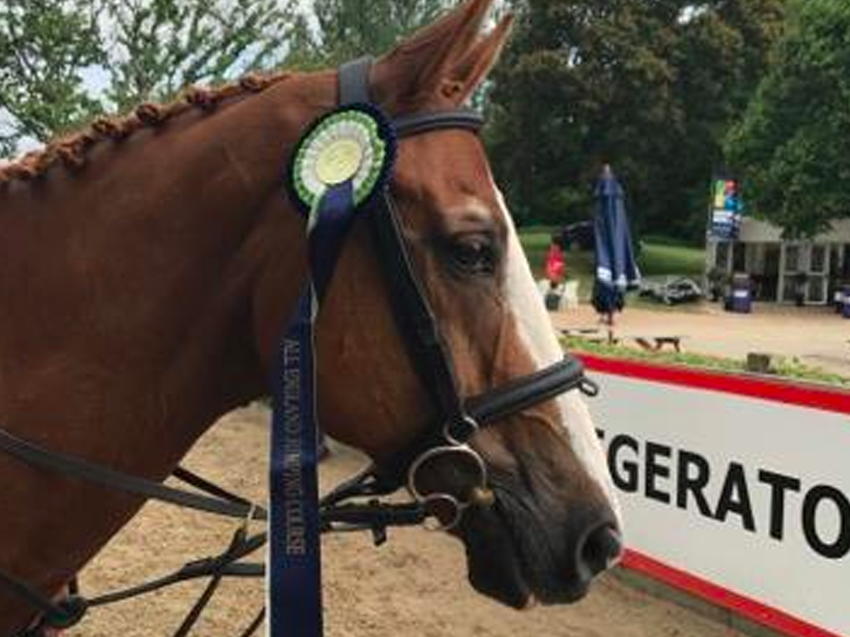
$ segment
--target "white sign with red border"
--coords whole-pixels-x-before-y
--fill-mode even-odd
[[[590,403],[623,508],[628,551],[624,564],[748,617],[795,637],[850,637],[850,393],[795,384],[591,356],[581,356],[603,392]]]

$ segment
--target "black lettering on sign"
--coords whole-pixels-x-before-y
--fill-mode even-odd
[[[607,446],[607,461],[613,483],[621,492],[638,493],[648,499],[669,504],[673,501],[680,510],[695,512],[707,519],[729,524],[739,522],[728,519],[733,515],[740,517],[740,528],[751,533],[758,533],[752,497],[757,497],[758,510],[766,509],[765,520],[759,519],[759,529],[766,529],[772,539],[781,541],[785,539],[789,503],[793,497],[801,497],[802,532],[809,547],[815,554],[827,559],[841,559],[850,557],[850,501],[847,490],[824,484],[809,488],[800,478],[755,466],[747,468],[739,462],[730,462],[724,474],[704,456],[691,450],[678,449],[666,444],[641,440],[626,434],[611,434],[610,439],[602,428],[595,431],[600,441]],[[723,476],[716,502],[711,496]],[[748,473],[758,479],[757,486],[748,483]]]
[[[769,509],[770,513],[770,536],[775,539],[782,540],[784,536],[785,504],[785,495],[787,491],[799,492],[801,487],[800,480],[781,474],[761,469],[758,474],[758,480],[770,486],[771,492],[771,497]]]
[[[614,484],[620,489],[626,492],[634,492],[638,491],[639,473],[639,464],[634,460],[627,460],[620,463],[618,461],[620,450],[626,448],[632,451],[634,457],[638,458],[639,445],[635,438],[622,434],[614,437],[611,442],[608,451],[608,463]]]
[[[748,531],[755,532],[755,525],[751,501],[745,475],[744,468],[740,463],[732,462],[729,466],[718,503],[715,517],[720,521],[725,521],[730,512],[740,515],[743,526]]]
[[[806,493],[803,504],[802,523],[804,534],[810,547],[822,556],[831,559],[840,559],[847,555],[850,550],[850,502],[844,494],[836,488],[826,485],[817,485]],[[837,507],[839,518],[839,532],[833,542],[824,541],[817,529],[817,512],[821,502],[830,501]]]
[[[713,518],[713,514],[705,495],[704,490],[709,483],[711,475],[710,465],[706,459],[698,454],[680,450],[678,454],[677,489],[676,504],[680,509],[688,510],[688,494],[692,495],[700,514],[708,518]]]
[[[670,478],[670,468],[668,464],[661,464],[659,459],[670,459],[672,452],[671,447],[650,442],[646,442],[645,481],[645,493],[646,497],[664,503],[670,503],[671,499],[669,492],[663,491],[658,488],[656,478]]]

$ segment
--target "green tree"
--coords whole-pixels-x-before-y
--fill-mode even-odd
[[[120,111],[145,100],[170,98],[183,87],[197,83],[220,83],[248,69],[271,68],[285,60],[293,19],[292,3],[276,0],[104,0],[110,82],[108,96]]]
[[[0,4],[0,153],[10,156],[24,139],[43,143],[104,111],[123,111],[142,101],[170,99],[183,87],[196,83],[219,83],[249,70],[279,67],[293,52],[293,37],[306,30],[304,19],[295,19],[297,0],[7,0]],[[85,76],[100,78],[101,87],[84,82]]]
[[[743,120],[729,135],[727,146],[729,161],[742,174],[745,196],[749,209],[783,227],[788,235],[811,235],[828,228],[831,220],[850,217],[850,63],[850,5],[842,0],[806,0],[795,2],[788,33],[779,46],[776,63],[762,83]]]
[[[314,0],[313,9],[318,27],[312,41],[314,61],[322,65],[335,65],[368,53],[376,55],[387,51],[402,38],[436,19],[450,3],[444,0],[323,0]]]
[[[709,0],[695,5],[691,0],[524,0],[517,3],[521,18],[514,41],[497,73],[493,101],[494,125],[489,133],[495,166],[514,210],[529,220],[554,223],[589,216],[591,185],[603,163],[611,162],[628,190],[632,212],[640,228],[696,238],[702,233],[710,173],[723,161],[720,140],[733,118],[741,111],[765,69],[771,44],[782,30],[784,0]]]
[[[83,70],[104,60],[96,17],[90,2],[83,0],[7,0],[0,4],[0,110],[6,125],[0,127],[0,154],[7,155],[13,153],[21,137],[44,142],[56,134],[74,127],[100,109],[100,104],[85,89],[82,78]]]

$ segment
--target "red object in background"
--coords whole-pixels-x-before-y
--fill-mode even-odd
[[[557,244],[552,243],[550,246],[546,256],[545,267],[546,278],[553,284],[557,285],[562,281],[565,273],[565,261],[563,252]]]

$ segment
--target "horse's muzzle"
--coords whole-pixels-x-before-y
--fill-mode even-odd
[[[512,607],[520,609],[528,606],[530,601],[538,601],[544,604],[573,603],[586,595],[593,579],[619,561],[623,549],[621,537],[613,512],[604,504],[573,504],[559,512],[497,485],[495,506],[471,510],[461,525],[458,534],[463,540],[467,551],[470,581],[478,591]]]

